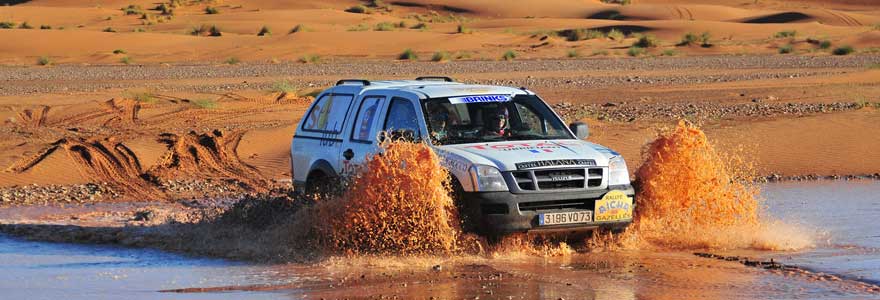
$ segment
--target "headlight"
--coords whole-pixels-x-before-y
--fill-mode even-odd
[[[508,191],[506,183],[500,171],[495,167],[484,165],[475,165],[470,168],[470,174],[476,191],[484,192],[485,191]]]
[[[609,178],[608,185],[623,185],[630,184],[629,174],[627,168],[626,163],[622,156],[614,156],[609,161]]]

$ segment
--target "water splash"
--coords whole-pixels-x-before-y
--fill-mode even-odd
[[[759,189],[753,182],[755,170],[738,155],[729,155],[718,152],[708,140],[704,132],[692,124],[680,121],[675,128],[663,130],[655,141],[647,146],[645,162],[636,172],[640,187],[637,197],[636,219],[630,231],[622,238],[628,245],[649,246],[669,248],[744,248],[774,250],[791,250],[811,246],[811,237],[796,227],[785,225],[779,222],[762,219],[761,212],[764,207],[759,196]]]
[[[384,145],[384,153],[369,158],[352,179],[349,188],[340,196],[318,204],[316,221],[322,222],[318,229],[324,244],[330,251],[347,254],[439,254],[457,251],[461,235],[452,200],[449,195],[448,173],[440,166],[439,158],[427,145],[416,143],[394,142]]]

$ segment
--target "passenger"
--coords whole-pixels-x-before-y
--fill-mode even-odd
[[[432,130],[431,135],[435,140],[441,140],[447,138],[447,128],[449,120],[449,112],[445,107],[441,105],[437,105],[431,112],[430,120],[431,130]]]
[[[484,136],[506,136],[510,133],[505,129],[508,125],[509,116],[507,108],[503,105],[499,105],[497,109],[491,112],[485,117],[484,122]]]

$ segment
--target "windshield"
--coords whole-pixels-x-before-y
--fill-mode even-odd
[[[569,139],[573,138],[562,122],[550,109],[544,102],[534,95],[481,95],[471,96],[427,99],[423,102],[431,140],[436,145],[443,145],[487,142],[555,139]]]

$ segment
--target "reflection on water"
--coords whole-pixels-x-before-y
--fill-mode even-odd
[[[814,183],[787,183],[771,184],[764,187],[762,194],[766,198],[770,213],[774,216],[792,223],[798,223],[802,226],[813,228],[821,237],[816,244],[816,248],[797,253],[777,256],[794,264],[874,282],[880,283],[880,219],[880,182],[872,181],[835,181]]]

